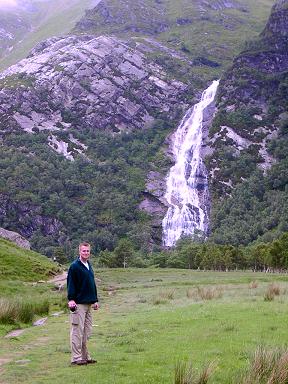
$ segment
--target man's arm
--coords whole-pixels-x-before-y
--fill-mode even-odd
[[[68,307],[71,309],[76,307],[77,305],[75,301],[76,295],[75,277],[75,274],[72,267],[70,266],[67,277],[67,291],[68,303]]]

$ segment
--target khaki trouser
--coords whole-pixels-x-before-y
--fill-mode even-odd
[[[77,304],[77,308],[75,312],[70,314],[71,331],[70,331],[71,357],[71,362],[82,360],[86,360],[90,359],[90,357],[87,348],[87,339],[91,336],[92,328],[92,320],[91,305],[85,304]]]

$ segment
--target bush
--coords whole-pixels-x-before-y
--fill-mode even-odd
[[[258,347],[253,356],[250,360],[250,366],[247,372],[241,380],[241,384],[256,384],[260,383],[279,384],[284,384],[288,382],[288,350],[286,349],[274,348],[276,349],[265,349],[263,346]]]
[[[12,324],[23,323],[27,324],[32,322],[35,315],[41,315],[49,313],[49,301],[45,300],[40,302],[35,302],[27,303],[27,302],[4,299],[0,299],[0,323],[5,324]]]
[[[182,361],[183,362],[179,361],[176,364],[174,374],[174,384],[207,384],[212,374],[215,369],[215,364],[213,363],[208,364],[200,373],[200,374],[195,373],[192,367],[192,364],[187,363]]]
[[[203,300],[210,300],[222,297],[223,293],[222,289],[218,287],[207,287],[209,288],[201,287],[197,287],[197,295]]]
[[[275,296],[279,296],[281,292],[279,286],[273,283],[271,285],[270,283],[264,295],[264,301],[273,301],[275,297]]]

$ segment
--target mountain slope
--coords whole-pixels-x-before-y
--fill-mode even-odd
[[[1,50],[0,57],[0,71],[24,58],[37,43],[52,36],[59,36],[69,32],[84,13],[84,10],[97,4],[98,0],[68,0],[54,0],[50,1],[46,0],[29,0],[25,1],[18,1],[16,6],[6,8],[0,7],[0,46]]]
[[[211,177],[211,188],[215,201],[212,227],[213,237],[219,241],[231,242],[235,244],[248,243],[260,237],[269,240],[280,232],[287,230],[288,216],[287,196],[288,166],[287,158],[288,148],[288,38],[288,0],[279,0],[275,5],[266,27],[257,40],[250,42],[247,49],[236,58],[232,67],[226,74],[221,82],[218,99],[218,111],[210,131],[210,148],[212,152],[207,160]]]
[[[150,41],[151,45],[158,48],[158,55],[162,52],[165,58],[164,52],[159,43],[184,55],[197,64],[193,69],[192,73],[199,76],[204,81],[220,75],[234,57],[240,50],[244,41],[257,35],[261,30],[269,14],[273,0],[261,0],[256,3],[244,0],[212,0],[208,1],[202,0],[183,0],[179,1],[169,0],[156,1],[152,0],[145,0],[145,7],[142,0],[102,0],[97,7],[87,11],[84,17],[78,22],[74,31],[95,34],[111,34],[127,38],[131,37],[140,43],[144,40]]]
[[[233,53],[244,40],[245,34],[256,34],[271,1],[261,0],[262,9],[243,1],[205,1],[157,2],[147,1],[145,17],[140,17],[141,3],[122,0],[118,3],[106,0],[92,11],[98,21],[99,9],[110,10],[112,21],[104,31],[111,33],[115,30],[121,37],[102,36],[103,19],[96,25],[87,24],[88,19],[94,20],[89,11],[76,29],[77,34],[60,38],[54,37],[38,44],[26,58],[0,75],[1,154],[0,226],[19,232],[30,240],[33,247],[50,256],[61,249],[68,257],[80,240],[88,240],[93,244],[95,252],[105,249],[112,250],[123,236],[131,239],[137,248],[146,252],[161,242],[161,221],[167,209],[161,195],[165,186],[164,179],[172,162],[168,150],[171,135],[186,110],[199,99],[200,94],[207,82],[224,71]],[[156,16],[160,23],[168,24],[167,30],[150,32],[149,18],[154,21]],[[127,10],[127,5],[132,12],[121,13],[118,25],[113,12]],[[136,24],[131,28],[130,15]]]
[[[147,240],[142,241],[141,236],[147,237],[143,227],[148,220],[144,213],[138,211],[146,175],[152,161],[155,169],[164,168],[167,163],[160,149],[171,127],[187,107],[186,100],[193,97],[194,90],[173,78],[138,49],[132,48],[124,41],[109,37],[96,37],[86,35],[50,39],[36,46],[29,57],[1,74],[1,85],[0,98],[2,151],[1,160],[0,222],[3,227],[16,230],[31,240],[33,246],[49,255],[59,244],[65,245],[68,254],[78,240],[84,236],[96,244],[97,249],[113,249],[119,237],[131,232],[131,236],[139,237],[138,244],[147,248]]]

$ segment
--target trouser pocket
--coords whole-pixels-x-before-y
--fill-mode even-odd
[[[71,315],[70,313],[71,320],[71,324],[74,325],[79,325],[79,314],[77,313],[72,313]]]

